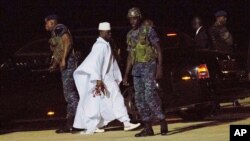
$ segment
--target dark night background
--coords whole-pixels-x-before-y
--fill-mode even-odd
[[[44,30],[44,17],[49,14],[54,13],[59,15],[63,23],[67,25],[71,29],[80,29],[92,27],[96,28],[99,22],[103,21],[107,21],[111,22],[112,26],[129,26],[128,22],[126,18],[127,10],[133,6],[139,7],[142,11],[144,17],[152,18],[157,26],[162,26],[171,27],[190,34],[191,33],[190,20],[194,15],[198,15],[202,16],[207,26],[211,25],[214,20],[213,13],[222,9],[228,12],[228,27],[235,39],[242,43],[243,42],[248,42],[250,28],[249,24],[250,18],[250,0],[48,0],[1,0],[0,5],[0,38],[2,46],[1,49],[1,56],[8,56],[28,42],[35,39],[48,36],[48,35]],[[246,50],[247,46],[240,46],[240,50]]]

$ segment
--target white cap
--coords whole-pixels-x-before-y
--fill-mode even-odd
[[[101,22],[103,23],[99,23],[99,28],[97,29],[106,31],[108,30],[112,30],[111,29],[110,23],[106,22]]]

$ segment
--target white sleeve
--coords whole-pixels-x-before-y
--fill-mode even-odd
[[[90,63],[90,65],[92,68],[92,72],[90,72],[91,76],[90,79],[91,81],[102,80],[102,74],[103,66],[105,58],[106,50],[106,45],[99,43],[98,43],[94,45],[90,54],[90,55],[92,59]]]

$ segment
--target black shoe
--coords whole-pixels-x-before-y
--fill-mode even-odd
[[[153,131],[151,123],[145,123],[145,128],[139,133],[135,134],[135,137],[141,137],[154,136],[154,131]]]
[[[168,126],[166,120],[164,120],[166,119],[162,120],[160,124],[161,126],[161,135],[167,135],[168,131]]]
[[[66,133],[71,133],[72,132],[72,128],[63,128],[59,129],[55,131],[57,134]]]
[[[135,137],[141,137],[154,136],[154,134],[153,130],[150,130],[144,129],[139,133],[135,134]]]
[[[72,127],[74,122],[74,116],[71,116],[66,119],[66,123],[63,128],[56,130],[55,132],[59,134],[64,133],[73,133],[75,130],[76,129]]]

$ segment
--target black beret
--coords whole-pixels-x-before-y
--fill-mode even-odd
[[[227,12],[226,12],[222,10],[219,11],[217,11],[214,15],[216,16],[214,17],[227,16]]]
[[[59,18],[57,15],[53,14],[49,15],[45,18],[46,21],[53,20],[58,20]]]

